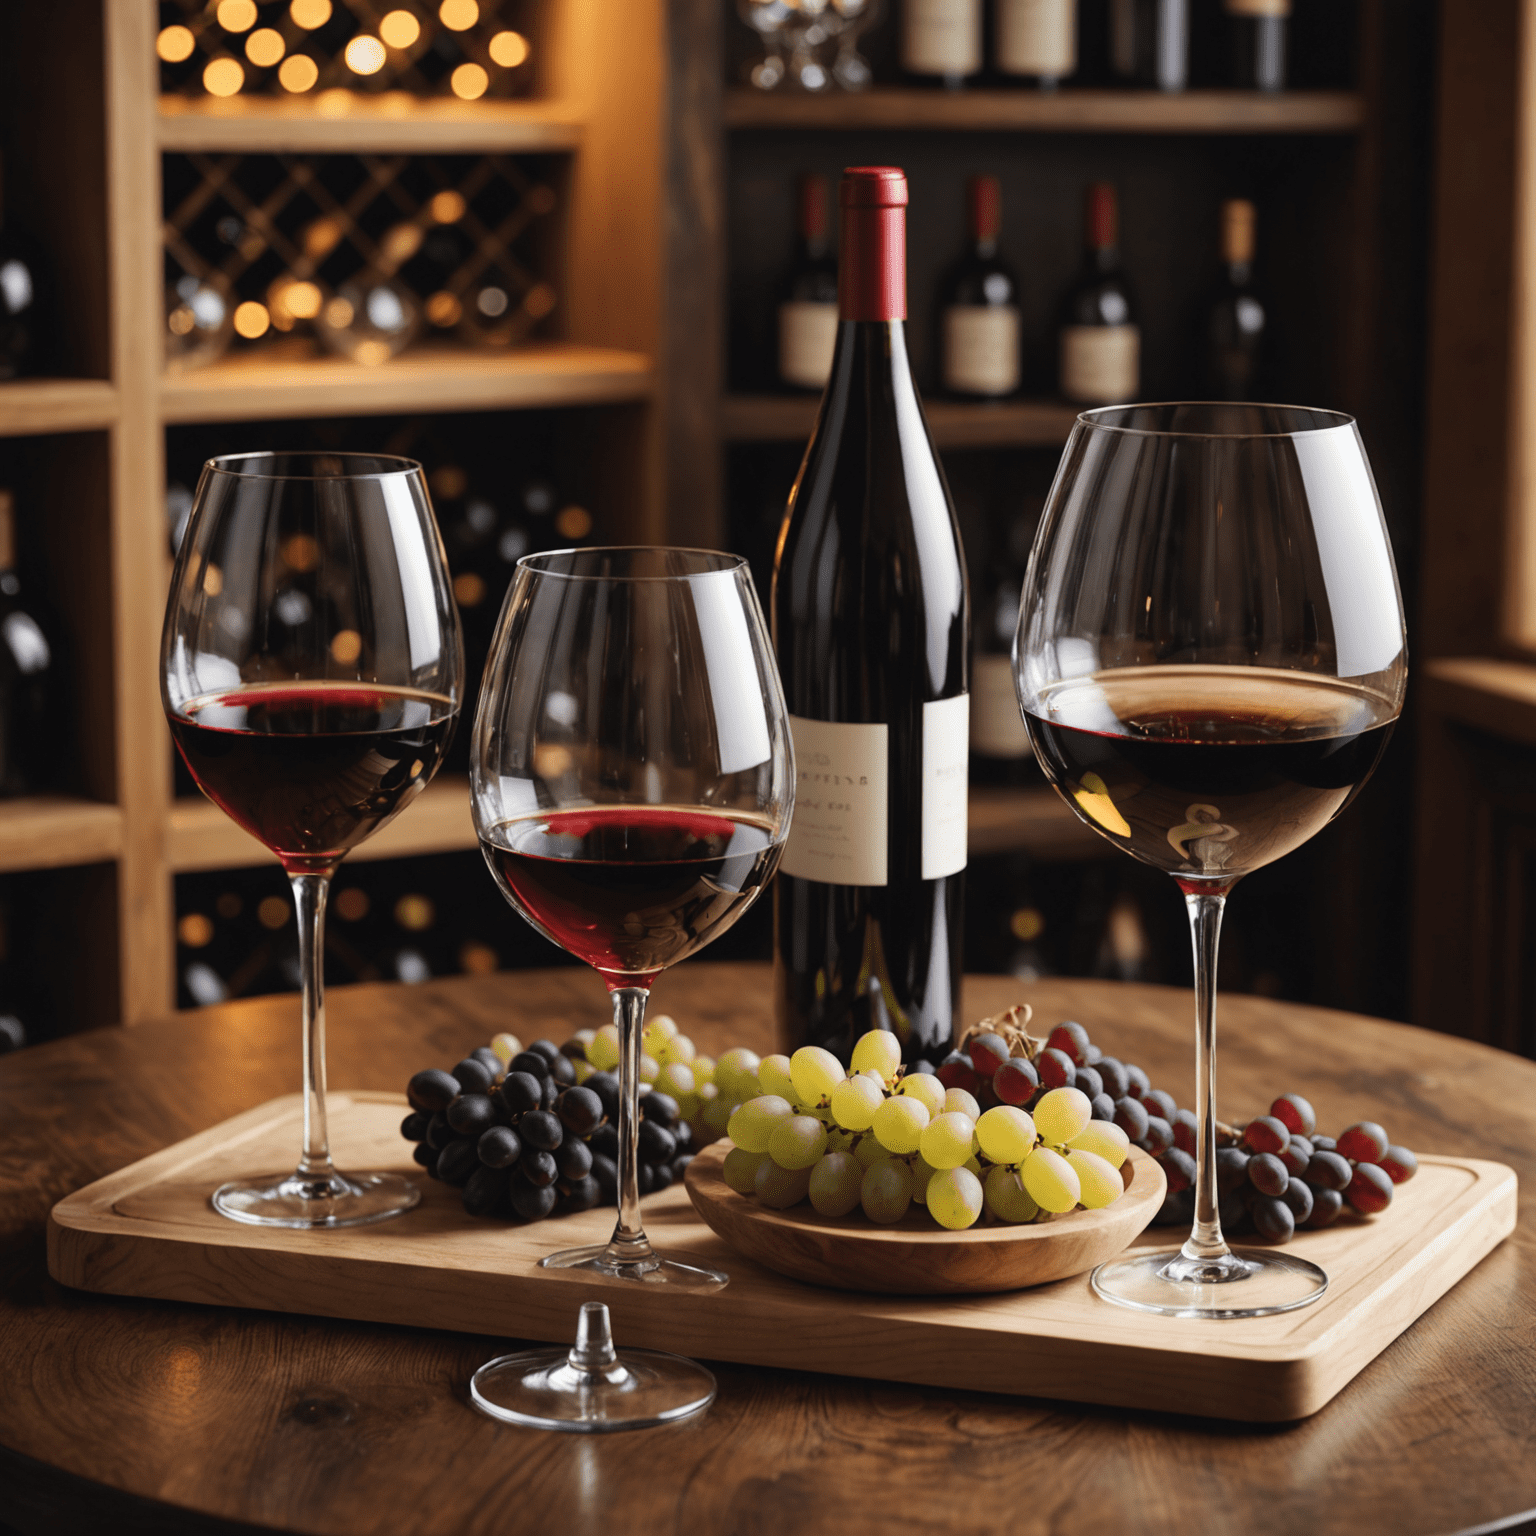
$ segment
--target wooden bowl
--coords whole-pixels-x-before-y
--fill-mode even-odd
[[[704,1148],[688,1167],[684,1183],[697,1213],[725,1242],[769,1269],[801,1281],[846,1290],[910,1295],[999,1292],[1038,1285],[1084,1272],[1122,1252],[1146,1228],[1164,1200],[1165,1173],[1153,1158],[1133,1147],[1122,1171],[1127,1191],[1112,1205],[1097,1211],[1077,1210],[1037,1225],[981,1225],[959,1232],[946,1231],[917,1204],[894,1226],[874,1225],[858,1211],[839,1219],[822,1217],[807,1204],[776,1211],[730,1189],[720,1173],[731,1142],[723,1139]]]

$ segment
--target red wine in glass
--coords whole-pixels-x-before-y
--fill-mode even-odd
[[[716,813],[696,808],[612,805],[536,815],[496,825],[481,840],[482,850],[503,894],[546,936],[598,971],[611,986],[648,986],[658,973],[706,944],[755,899],[777,864],[783,840],[768,819],[737,812]]]
[[[417,690],[321,680],[298,683],[264,683],[194,697],[168,718],[173,737],[200,789],[239,825],[273,851],[288,871],[331,870],[344,855],[391,819],[430,782],[446,750],[456,721],[456,705],[448,697]]]

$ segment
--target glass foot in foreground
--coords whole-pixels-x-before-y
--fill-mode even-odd
[[[363,1225],[388,1219],[414,1207],[420,1199],[420,1188],[409,1179],[392,1173],[339,1174],[312,1178],[294,1173],[285,1176],[225,1183],[210,1198],[214,1208],[228,1218],[248,1224],[297,1228],[336,1228]]]
[[[664,1259],[646,1248],[632,1257],[626,1256],[618,1245],[611,1243],[563,1250],[548,1255],[539,1261],[541,1267],[561,1269],[586,1269],[608,1278],[651,1284],[665,1284],[674,1290],[713,1291],[723,1288],[730,1279],[725,1272]]]
[[[481,1411],[504,1422],[568,1432],[599,1433],[642,1428],[685,1418],[708,1407],[716,1395],[716,1380],[708,1370],[685,1357],[645,1350],[614,1351],[608,1308],[600,1303],[584,1303],[579,1314],[576,1344],[568,1351],[549,1349],[516,1353],[493,1359],[474,1373],[470,1398]]]
[[[1284,1253],[1238,1248],[1225,1260],[1204,1264],[1186,1259],[1179,1250],[1144,1253],[1103,1264],[1093,1271],[1091,1281],[1094,1292],[1107,1301],[1132,1309],[1178,1317],[1225,1319],[1263,1316],[1293,1310],[1318,1300],[1328,1288],[1328,1277],[1322,1269],[1308,1261]]]

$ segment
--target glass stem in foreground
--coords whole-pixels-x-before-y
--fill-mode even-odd
[[[329,1150],[325,1097],[326,1081],[323,968],[325,909],[331,877],[311,873],[290,875],[298,927],[302,1006],[304,1099],[303,1112],[303,1153],[297,1170],[302,1177],[328,1180],[335,1172]]]
[[[652,1250],[641,1225],[638,1148],[640,1060],[648,987],[631,986],[612,989],[613,1017],[619,1036],[620,1109],[618,1133],[619,1217],[608,1251],[609,1260],[621,1265],[654,1259]]]
[[[1216,1096],[1216,997],[1219,938],[1226,897],[1226,889],[1212,892],[1186,892],[1185,896],[1191,929],[1195,979],[1197,1032],[1196,1059],[1197,1173],[1193,1231],[1181,1250],[1184,1259],[1196,1262],[1226,1259],[1230,1251],[1221,1231],[1216,1176],[1215,1100]]]

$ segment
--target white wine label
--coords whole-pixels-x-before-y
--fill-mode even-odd
[[[925,703],[923,711],[922,854],[922,879],[936,879],[963,871],[967,864],[969,695],[962,694],[951,698]]]
[[[805,388],[824,389],[830,373],[838,328],[838,305],[791,300],[779,306],[779,372],[786,382]]]
[[[971,74],[980,69],[982,60],[981,33],[981,0],[906,0],[903,9],[902,62],[905,69],[918,74]]]
[[[888,727],[885,723],[859,724],[820,721],[791,715],[789,720],[796,758],[796,800],[781,869],[791,876],[831,884],[858,886],[887,885],[888,801]]]
[[[1118,404],[1131,400],[1139,393],[1139,328],[1133,324],[1113,326],[1066,326],[1060,334],[1060,380],[1062,393],[1069,400],[1092,405]]]
[[[1288,18],[1291,12],[1291,0],[1224,0],[1224,8],[1231,15],[1264,18]]]
[[[956,305],[945,308],[944,317],[943,379],[946,390],[984,395],[1006,395],[1018,388],[1020,368],[1020,315],[1016,307],[999,305]]]
[[[1005,655],[981,654],[973,657],[972,674],[971,748],[979,755],[1003,759],[1021,759],[1032,755],[1032,745],[1023,721],[1015,690],[1011,658]]]
[[[1006,73],[1059,79],[1073,73],[1077,63],[1076,34],[1076,0],[997,0],[995,38],[998,67]]]

